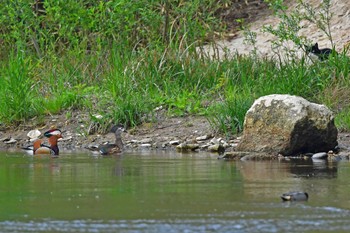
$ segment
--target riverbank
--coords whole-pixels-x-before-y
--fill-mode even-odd
[[[128,128],[122,136],[125,146],[125,151],[154,150],[163,150],[184,152],[176,149],[177,145],[185,143],[192,144],[198,144],[197,152],[205,151],[220,155],[217,151],[211,149],[211,146],[220,142],[225,148],[225,152],[233,152],[240,138],[238,134],[230,137],[225,136],[212,126],[206,117],[200,116],[193,116],[173,117],[167,116],[161,112],[152,122],[148,122],[132,128]],[[21,147],[33,144],[27,135],[30,130],[37,129],[42,133],[54,126],[62,130],[63,138],[59,143],[61,154],[74,153],[91,153],[87,148],[88,147],[114,141],[114,135],[110,133],[101,134],[95,133],[88,135],[88,129],[94,126],[83,123],[83,119],[87,116],[83,113],[77,111],[68,118],[65,114],[51,116],[47,116],[45,120],[41,120],[41,124],[33,125],[37,122],[34,118],[32,123],[23,124],[16,128],[1,129],[0,134],[0,149],[12,152],[14,151],[25,154]],[[348,156],[350,153],[350,133],[346,132],[341,132],[338,136],[339,147],[342,154]]]

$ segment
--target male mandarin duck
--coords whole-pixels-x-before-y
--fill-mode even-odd
[[[87,149],[98,152],[99,154],[104,155],[116,154],[121,153],[124,147],[124,146],[121,135],[122,132],[126,132],[126,130],[121,126],[113,126],[110,131],[111,132],[115,134],[115,143],[110,143],[102,144],[96,147],[87,147]]]
[[[34,142],[33,147],[33,154],[36,155],[45,155],[43,154],[50,155],[59,155],[59,149],[57,143],[59,138],[62,138],[62,132],[58,129],[52,129],[44,133],[44,136],[48,138],[49,146],[45,145],[42,144],[42,140],[40,139],[38,139]]]

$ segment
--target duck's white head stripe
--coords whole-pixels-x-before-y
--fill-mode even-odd
[[[53,135],[61,135],[62,134],[60,130],[53,130],[55,131],[51,131],[50,134]]]

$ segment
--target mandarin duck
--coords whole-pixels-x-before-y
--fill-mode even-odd
[[[307,201],[309,196],[308,197],[308,193],[304,192],[290,192],[282,194],[281,199],[284,201]]]
[[[106,155],[115,154],[121,153],[124,147],[124,146],[121,135],[122,132],[126,132],[126,130],[121,126],[113,126],[110,131],[110,132],[114,133],[115,137],[115,143],[110,143],[102,144],[98,146],[87,147],[87,149],[97,152],[102,155]]]
[[[59,149],[57,143],[59,138],[62,138],[62,134],[61,130],[57,129],[51,129],[44,133],[44,136],[48,138],[49,145],[45,145],[42,143],[42,139],[36,139],[38,140],[34,141],[33,146],[25,147],[22,149],[29,151],[27,150],[32,150],[32,153],[35,155],[59,155]]]

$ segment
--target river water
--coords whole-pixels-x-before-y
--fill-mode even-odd
[[[0,153],[0,232],[173,232],[332,232],[350,232],[350,165],[348,161],[334,162],[305,160],[287,161],[227,161],[217,160],[215,155],[205,153],[183,154],[166,152],[126,153],[120,156],[108,157],[95,157],[89,154],[64,154],[55,159],[47,158],[37,158],[19,153]],[[283,192],[294,191],[307,191],[310,197],[307,202],[282,202],[280,196]]]

